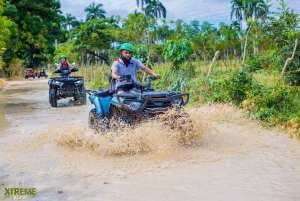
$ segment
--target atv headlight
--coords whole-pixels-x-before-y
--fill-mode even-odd
[[[183,101],[182,97],[178,98],[173,99],[174,103],[180,106],[182,105]]]
[[[83,80],[79,80],[74,83],[77,85],[83,84]]]
[[[122,102],[128,107],[129,107],[129,109],[136,111],[137,110],[142,106],[142,102],[137,102],[127,101]]]
[[[63,83],[58,81],[53,81],[53,83],[52,84],[57,86],[62,87]]]

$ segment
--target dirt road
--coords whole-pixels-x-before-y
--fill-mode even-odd
[[[190,109],[189,113],[197,126],[197,132],[202,135],[202,139],[191,146],[187,145],[183,146],[177,144],[169,138],[170,133],[158,124],[146,125],[122,138],[115,136],[118,140],[111,140],[103,144],[105,138],[101,135],[94,135],[87,127],[87,117],[92,105],[88,102],[86,106],[77,106],[68,100],[59,100],[57,108],[51,108],[48,99],[48,90],[47,79],[24,80],[10,81],[0,94],[0,200],[13,200],[13,197],[5,196],[5,188],[36,188],[37,196],[27,196],[27,200],[147,200],[212,200],[220,201],[249,200],[284,201],[300,200],[300,141],[280,132],[265,129],[253,122],[243,117],[242,113],[228,106],[218,105]],[[123,155],[122,150],[129,147],[138,150],[145,150],[139,153]],[[85,143],[90,146],[71,146],[75,144]]]

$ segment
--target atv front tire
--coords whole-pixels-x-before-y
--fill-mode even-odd
[[[49,104],[51,104],[51,88],[49,88]]]
[[[80,105],[86,105],[86,90],[84,86],[82,86],[78,93],[75,95],[74,99],[75,103],[76,101],[80,101]]]
[[[101,115],[97,113],[95,109],[91,109],[89,113],[88,124],[89,128],[95,131],[96,132],[104,132],[108,130],[109,128],[109,126],[107,120]]]
[[[56,91],[55,89],[51,89],[50,92],[50,98],[51,106],[53,107],[57,107]]]
[[[79,96],[80,102],[81,100],[81,105],[86,105],[86,88],[83,86],[81,89],[81,91]]]

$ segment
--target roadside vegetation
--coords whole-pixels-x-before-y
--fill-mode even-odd
[[[80,70],[74,74],[84,76],[88,88],[108,88],[108,74],[112,63],[119,55],[118,47],[125,42],[132,43],[135,47],[134,56],[161,75],[162,79],[153,82],[153,87],[159,90],[163,89],[184,91],[190,93],[191,103],[198,106],[210,102],[230,103],[247,110],[252,117],[261,121],[265,126],[281,126],[300,136],[300,69],[300,49],[299,45],[300,35],[299,23],[300,17],[285,1],[280,0],[280,5],[275,12],[270,12],[270,7],[276,0],[231,0],[232,10],[228,15],[233,21],[229,24],[221,22],[216,26],[206,21],[201,22],[196,19],[190,22],[186,22],[167,18],[168,9],[158,0],[145,0],[137,1],[137,9],[130,13],[124,18],[117,16],[107,16],[102,4],[91,3],[84,10],[87,15],[85,21],[77,19],[70,14],[62,15],[60,11],[60,2],[53,0],[45,2],[38,0],[31,6],[32,2],[17,2],[8,0],[4,2],[0,0],[0,32],[1,40],[0,68],[2,76],[12,77],[20,75],[27,66],[35,68],[52,66],[52,70],[56,67],[52,64],[59,61],[59,56],[63,53],[68,55],[69,61],[76,62]],[[140,81],[144,81],[145,75],[140,72],[139,77]]]

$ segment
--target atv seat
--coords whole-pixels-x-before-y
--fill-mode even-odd
[[[181,94],[180,92],[176,92],[164,91],[160,92],[154,91],[147,91],[142,93],[141,97],[140,97],[140,93],[136,93],[130,92],[124,93],[117,95],[118,97],[125,98],[125,99],[128,98],[132,99],[136,98],[167,98],[176,95]]]
[[[101,90],[93,90],[92,92],[96,95],[102,97],[108,96],[109,94],[109,89],[105,89]]]

